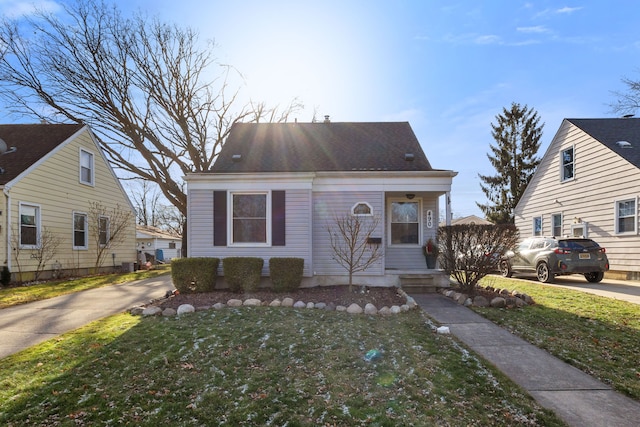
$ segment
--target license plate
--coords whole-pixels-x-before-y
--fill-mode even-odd
[[[588,253],[580,253],[579,255],[579,259],[590,259],[590,254]]]

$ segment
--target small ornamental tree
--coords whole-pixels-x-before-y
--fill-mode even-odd
[[[380,260],[383,254],[379,244],[371,244],[369,240],[378,227],[380,220],[379,216],[374,216],[354,215],[350,213],[342,215],[335,215],[333,222],[327,225],[327,230],[330,236],[330,242],[333,253],[332,258],[340,264],[349,273],[349,291],[352,292],[353,278],[353,274],[357,272],[362,272],[375,263]]]
[[[440,251],[440,267],[444,270],[458,282],[461,291],[469,295],[474,295],[477,284],[483,277],[498,270],[501,256],[505,251],[515,246],[518,240],[518,231],[512,224],[492,225],[463,224],[458,225],[438,227],[438,239]]]
[[[122,244],[129,236],[126,232],[135,233],[134,227],[135,221],[134,213],[131,210],[123,208],[118,204],[110,209],[99,202],[91,202],[89,213],[89,228],[90,234],[94,240],[96,251],[95,269],[97,274],[99,268],[101,267],[110,248],[116,245]]]

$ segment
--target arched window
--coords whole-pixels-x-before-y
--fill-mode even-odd
[[[369,216],[373,215],[373,210],[370,204],[366,202],[357,202],[351,209],[351,211],[352,215],[357,216]]]

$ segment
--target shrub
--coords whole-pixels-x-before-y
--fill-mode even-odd
[[[264,263],[263,258],[249,257],[229,257],[223,259],[223,268],[225,279],[231,291],[236,292],[243,290],[246,292],[251,292],[257,290],[261,277],[261,273]]]
[[[0,283],[2,286],[6,286],[10,284],[11,278],[11,274],[9,269],[7,266],[3,266],[2,270],[0,274]]]
[[[302,280],[303,275],[304,259],[300,258],[271,258],[269,261],[270,276],[273,290],[277,292],[283,292],[292,291],[298,289]]]
[[[220,258],[200,257],[186,258],[173,259],[171,265],[171,274],[174,285],[179,292],[184,293],[196,293],[209,292],[215,289],[217,274],[217,270],[220,263]]]

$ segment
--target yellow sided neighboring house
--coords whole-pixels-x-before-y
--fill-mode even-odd
[[[122,265],[136,262],[136,237],[134,208],[89,127],[81,124],[14,124],[0,126],[0,229],[0,268],[7,267],[13,280],[21,282],[57,277],[77,276],[120,269]]]

